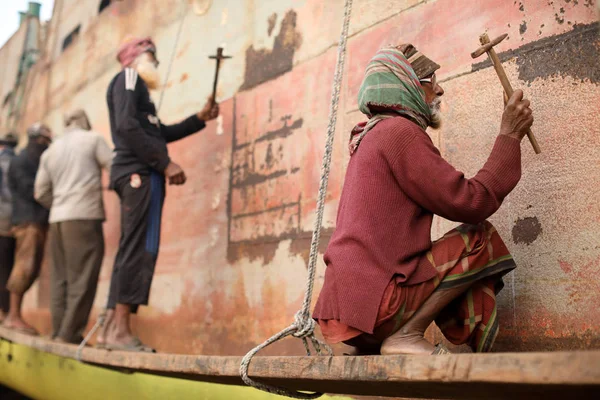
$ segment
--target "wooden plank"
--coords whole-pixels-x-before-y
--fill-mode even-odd
[[[137,372],[127,373],[61,357],[22,345],[0,339],[0,384],[11,388],[32,399],[55,400],[166,400],[204,399],[221,400],[237,399],[250,400],[281,400],[281,398],[246,386],[226,385],[187,379],[180,379]],[[353,400],[350,396],[326,395],[322,400]],[[2,396],[0,388],[0,399],[7,400]]]
[[[576,398],[581,399],[590,398],[600,390],[600,351],[577,351],[573,352],[469,354],[457,354],[445,356],[379,356],[357,357],[256,357],[250,368],[250,375],[259,380],[301,390],[314,390],[338,394],[364,395],[421,398],[502,399],[509,397],[513,399],[528,399],[541,397],[553,399]],[[81,355],[84,362],[127,371],[136,371],[165,376],[238,385],[243,384],[238,374],[241,357],[225,356],[202,356],[116,352],[86,348]],[[76,346],[56,343],[37,337],[31,337],[0,328],[0,337],[30,347],[66,358],[76,358]]]

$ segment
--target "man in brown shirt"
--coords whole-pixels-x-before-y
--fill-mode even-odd
[[[439,99],[445,93],[437,82],[435,71],[440,67],[409,44],[380,50],[369,64],[359,94],[359,108],[370,119],[354,128],[350,140],[350,158],[338,212],[336,228],[325,254],[326,268],[324,285],[313,313],[326,339],[331,343],[344,342],[357,348],[358,353],[405,354],[442,354],[449,351],[440,345],[435,347],[424,338],[424,332],[434,320],[448,339],[455,344],[468,343],[474,351],[490,351],[498,331],[495,296],[502,287],[502,276],[515,268],[514,261],[495,229],[486,219],[494,213],[519,181],[521,173],[520,142],[533,122],[531,110],[521,91],[517,91],[509,101],[502,118],[499,134],[487,162],[474,178],[468,179],[443,159],[425,130],[440,126]],[[430,239],[433,214],[463,223],[433,244]]]

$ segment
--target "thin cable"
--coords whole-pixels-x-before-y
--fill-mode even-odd
[[[333,355],[331,348],[326,344],[317,339],[314,334],[315,322],[310,315],[310,310],[318,255],[318,251],[329,176],[332,158],[332,153],[342,80],[346,54],[346,48],[352,5],[352,0],[346,0],[344,12],[344,20],[338,48],[338,53],[333,85],[326,141],[319,187],[316,217],[311,244],[308,270],[307,285],[303,303],[301,309],[296,313],[294,323],[248,352],[241,362],[240,369],[240,374],[244,382],[248,385],[263,391],[293,398],[304,399],[314,399],[320,397],[323,393],[305,393],[277,386],[264,384],[251,379],[248,375],[248,371],[250,363],[255,354],[269,345],[290,335],[302,339],[308,356],[312,355],[308,344],[312,344],[318,355],[322,354]]]
[[[99,328],[103,326],[105,320],[106,314],[106,308],[105,311],[100,314],[95,324],[92,329],[88,333],[83,340],[79,345],[76,352],[76,357],[75,357],[77,361],[82,362],[82,354],[83,350],[89,341],[94,335]]]
[[[168,67],[162,87],[161,93],[158,104],[157,109],[157,115],[160,110],[162,105],[165,92],[167,84],[169,79],[176,54],[177,49],[185,19],[187,15],[187,4],[184,0],[183,4],[184,4],[176,37]]]

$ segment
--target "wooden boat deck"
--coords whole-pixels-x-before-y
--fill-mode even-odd
[[[600,392],[600,351],[577,351],[573,352],[458,354],[443,356],[282,357],[256,357],[250,367],[250,376],[259,380],[295,389],[336,394],[422,398],[478,399],[530,399],[535,398],[556,399],[575,398],[579,399],[592,398]],[[136,353],[110,351],[87,348],[82,353],[82,361],[89,364],[114,369],[125,372],[135,372],[200,381],[236,385],[243,385],[238,373],[241,357]],[[67,359],[76,359],[77,346],[57,343],[38,337],[27,336],[0,327],[0,336],[4,342],[16,343]],[[4,345],[0,357],[10,357]]]

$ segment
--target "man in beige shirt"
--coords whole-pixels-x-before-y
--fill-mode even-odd
[[[95,297],[98,278],[104,254],[104,242],[102,226],[105,216],[102,195],[102,169],[109,171],[113,153],[102,136],[92,131],[87,115],[83,110],[77,110],[65,119],[66,132],[51,145],[42,157],[35,183],[35,198],[41,204],[50,209],[50,233],[49,242],[52,261],[51,288],[51,307],[53,334],[54,340],[71,343],[79,343],[82,338]]]

